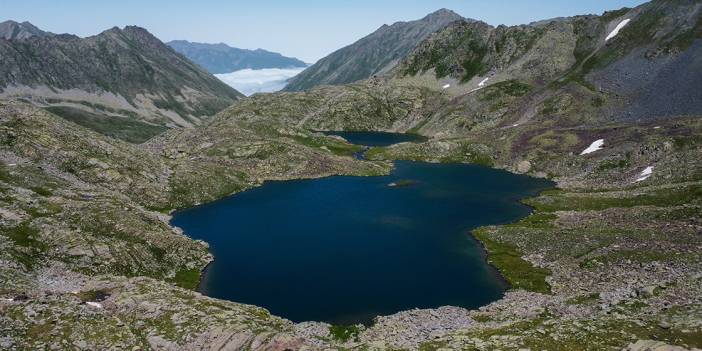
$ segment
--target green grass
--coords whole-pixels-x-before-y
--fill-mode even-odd
[[[507,224],[506,227],[524,227],[540,229],[545,229],[554,228],[553,221],[557,219],[556,215],[552,213],[544,213],[536,212],[518,222],[511,224]]]
[[[489,86],[483,89],[480,94],[482,100],[494,100],[502,97],[506,95],[513,97],[519,97],[523,96],[527,94],[532,90],[532,86],[526,83],[521,82],[516,80],[509,80],[501,82]]]
[[[365,158],[371,160],[376,160],[381,159],[387,157],[387,149],[383,147],[370,147],[364,154]]]
[[[618,160],[606,160],[598,164],[597,169],[599,171],[606,171],[616,169],[621,169],[626,168],[630,166],[630,164],[629,160],[625,159],[620,159]]]
[[[180,287],[191,290],[196,290],[199,284],[201,275],[201,270],[196,268],[197,269],[183,269],[177,272],[174,278],[169,281]]]
[[[612,196],[606,196],[606,193],[599,196],[589,193],[579,193],[575,196],[565,194],[557,195],[548,195],[525,200],[524,202],[542,212],[566,211],[575,210],[583,211],[592,210],[603,210],[609,208],[623,208],[641,206],[673,206],[686,204],[702,199],[702,185],[690,185],[676,188],[669,188],[654,190],[640,194],[637,192],[632,194],[627,193],[620,197]]]
[[[492,238],[487,230],[479,228],[473,231],[475,238],[482,242],[488,254],[488,262],[496,267],[513,288],[548,294],[551,292],[550,288],[545,279],[551,274],[550,270],[536,267],[521,258],[522,255],[514,245],[498,241]]]
[[[100,115],[74,108],[61,106],[46,107],[49,112],[53,113],[65,119],[92,130],[104,135],[132,143],[141,143],[163,132],[169,128],[162,126],[156,126],[132,119],[107,115]]]
[[[53,195],[52,191],[46,188],[37,186],[38,187],[32,187],[29,189],[40,195],[45,197],[49,197]]]
[[[30,226],[26,221],[14,227],[8,228],[3,229],[2,232],[13,241],[15,245],[25,247],[37,247],[42,245],[37,239],[39,231],[36,229]]]
[[[341,156],[351,156],[355,153],[363,150],[363,146],[349,144],[334,140],[324,137],[320,138],[316,137],[299,136],[295,136],[293,139],[297,142],[303,145],[314,148],[320,148],[325,147],[334,154]]]
[[[361,328],[357,325],[344,326],[342,325],[332,325],[329,329],[332,338],[338,341],[342,342],[346,342],[353,339],[354,340],[356,339],[359,333]]]
[[[16,246],[9,249],[10,254],[20,263],[24,265],[26,268],[31,269],[36,266],[38,258],[47,250],[47,245],[39,240],[38,236],[39,232],[36,228],[31,227],[27,221],[13,227],[4,227],[0,226],[0,234],[8,237],[14,244]]]

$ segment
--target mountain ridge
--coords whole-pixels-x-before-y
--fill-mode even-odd
[[[194,62],[206,69],[213,74],[217,74],[230,73],[238,70],[247,69],[281,68],[304,67],[308,65],[301,60],[291,57],[286,57],[279,53],[273,52],[259,48],[254,50],[241,49],[230,46],[224,43],[210,44],[205,43],[191,42],[184,40],[175,40],[165,43]]]
[[[61,108],[53,111],[78,121],[99,115],[108,115],[114,121],[133,122],[166,127],[185,127],[195,125],[243,96],[163,43],[145,29],[135,26],[127,26],[121,29],[115,26],[96,35],[83,38],[68,34],[44,36],[33,35],[22,39],[0,40],[0,55],[4,62],[0,70],[0,96],[6,99],[19,98],[31,101],[39,106]]]
[[[55,34],[41,30],[29,22],[25,21],[20,23],[12,20],[10,20],[0,23],[0,37],[8,40],[25,39],[33,36],[37,36],[42,37],[51,36],[55,35]]]
[[[389,71],[396,64],[420,42],[433,32],[452,22],[464,18],[454,12],[446,9],[440,9],[418,20],[406,22],[397,22],[390,25],[385,24],[372,33],[345,47],[333,52],[291,79],[283,91],[298,91],[321,85],[334,85],[350,83]]]

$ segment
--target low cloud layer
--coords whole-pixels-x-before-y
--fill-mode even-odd
[[[224,82],[247,96],[261,92],[273,92],[281,90],[286,84],[287,80],[295,76],[306,68],[275,69],[262,69],[256,70],[250,69],[246,69],[224,74],[215,74],[215,76]]]

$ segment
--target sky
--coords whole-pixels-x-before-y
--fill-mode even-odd
[[[418,19],[440,8],[448,8],[465,17],[482,20],[493,25],[516,25],[549,18],[582,14],[600,14],[606,10],[638,6],[643,0],[299,0],[295,1],[287,0],[202,0],[196,1],[166,0],[122,0],[118,1],[76,0],[0,0],[0,20],[29,21],[45,31],[76,34],[83,37],[97,34],[114,26],[137,25],[147,29],[163,41],[178,39],[201,42],[216,43],[222,42],[235,47],[250,49],[262,48],[298,58],[311,63],[344,46],[350,44],[385,24]]]

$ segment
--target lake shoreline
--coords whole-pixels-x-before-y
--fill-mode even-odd
[[[511,286],[508,279],[502,273],[499,268],[489,262],[490,251],[480,239],[473,234],[471,228],[464,228],[461,235],[469,234],[481,263],[486,269],[483,274],[488,274],[492,283],[499,287],[500,292],[499,296],[489,301],[496,301],[502,298]],[[425,172],[433,173],[446,167],[475,167],[473,171],[481,169],[493,171],[498,171],[503,177],[508,175],[513,177],[512,173],[487,167],[483,167],[461,163],[442,163],[440,164],[416,161],[393,161],[393,170],[390,174],[382,177],[387,177],[400,176],[395,174],[398,168],[398,162],[402,163],[401,168],[407,171],[407,167],[416,167],[425,168]],[[219,257],[216,257],[201,270],[200,279],[196,290],[203,295],[211,296],[241,303],[251,304],[262,306],[261,303],[249,301],[236,295],[236,297],[228,298],[220,293],[213,293],[207,286],[211,274],[213,274],[213,267],[215,260],[219,261]],[[247,191],[239,193],[205,204],[194,207],[196,208],[211,207],[215,204],[221,201],[230,201],[230,199],[242,194],[248,194],[244,196],[250,197],[249,192],[254,191],[262,192],[261,187],[257,186]],[[406,308],[393,311],[374,313],[372,319],[364,322],[359,321],[368,325],[372,324],[375,319],[379,317],[395,314],[406,310]],[[533,211],[530,207],[527,214],[514,219],[493,221],[488,225],[499,225],[518,221],[528,216]],[[305,180],[291,179],[290,180],[270,181],[263,182],[261,185],[266,184],[273,184],[275,187],[288,186],[284,183],[303,181]],[[299,321],[310,321],[329,320],[324,318],[292,318],[286,314],[275,311],[273,314]],[[315,178],[312,179],[318,180],[335,181],[334,178],[343,179],[367,178],[368,177],[338,176],[331,175],[327,177]],[[436,308],[440,306],[460,306],[464,304],[449,303],[445,304],[441,303],[437,303],[427,307],[418,307],[421,308]],[[523,206],[521,200],[534,195],[530,193],[524,195],[520,195],[513,201]],[[400,191],[408,187],[402,187],[396,188],[387,186],[388,182],[383,181],[382,188],[394,189],[394,191]],[[210,247],[210,253],[214,256],[221,256],[221,252],[218,253]],[[464,308],[471,310],[485,304],[482,303],[476,306],[470,307],[464,305]],[[196,238],[199,240],[203,240],[215,246],[210,240],[204,238]],[[184,209],[186,213],[194,208]],[[183,214],[182,210],[173,214]],[[359,310],[358,313],[364,314],[363,310]],[[202,230],[198,230],[197,233],[202,234]],[[514,202],[509,199],[509,203]],[[268,308],[263,304],[264,308]],[[177,225],[182,228],[182,225]],[[476,229],[480,227],[473,227]]]

